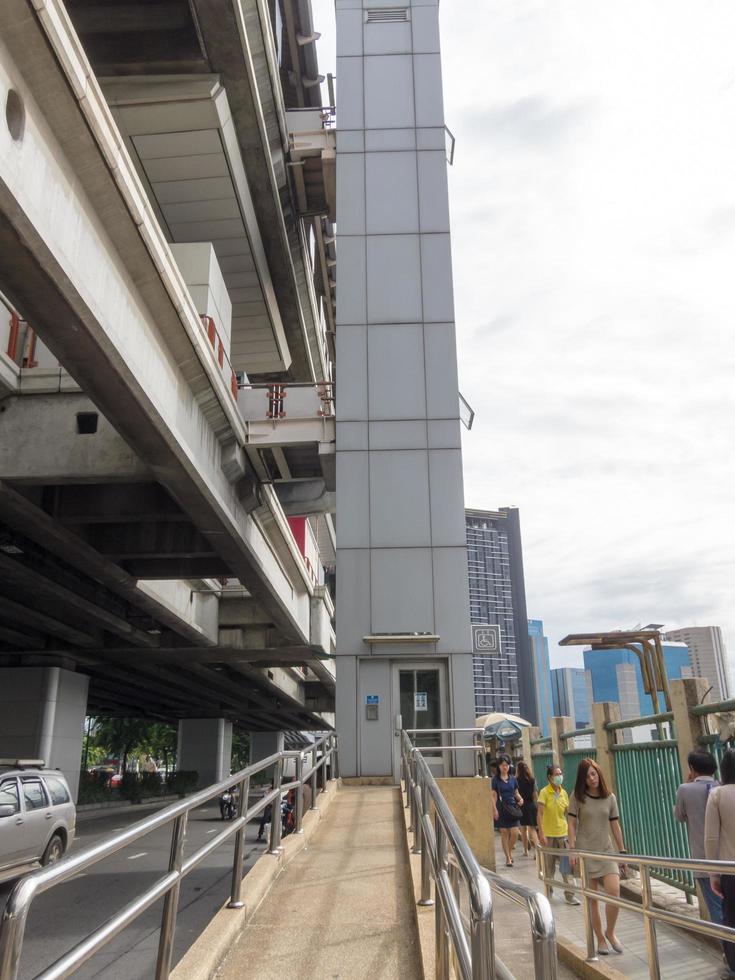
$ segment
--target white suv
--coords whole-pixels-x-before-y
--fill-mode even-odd
[[[0,882],[15,878],[37,868],[59,860],[74,840],[76,812],[66,780],[59,771],[44,769],[42,760],[0,760]]]

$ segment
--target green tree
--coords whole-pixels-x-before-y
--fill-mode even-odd
[[[244,768],[249,764],[250,758],[250,740],[248,734],[238,730],[233,730],[232,744],[231,767],[232,772],[237,772]]]
[[[148,727],[148,731],[145,741],[145,747],[147,754],[156,760],[163,760],[165,772],[168,776],[169,769],[176,757],[178,733],[177,726],[166,723],[151,723]]]
[[[93,741],[95,746],[105,749],[108,753],[121,759],[121,770],[123,774],[127,771],[128,759],[136,750],[140,751],[146,740],[151,723],[141,719],[133,718],[99,717],[95,719],[93,728],[94,736]]]

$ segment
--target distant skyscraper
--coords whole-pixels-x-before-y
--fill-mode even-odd
[[[706,678],[713,687],[713,700],[727,700],[730,696],[729,669],[726,649],[720,627],[712,626],[708,627],[687,627],[664,632],[665,639],[685,642],[688,648],[693,676]]]
[[[639,660],[635,653],[627,649],[597,650],[586,649],[583,653],[585,669],[590,672],[594,702],[615,702],[620,704],[622,719],[650,715],[653,711],[652,699],[644,690]],[[667,677],[673,679],[690,676],[689,651],[684,643],[674,642],[663,642],[663,651]]]
[[[573,668],[565,667],[551,670],[551,680],[553,716],[570,716],[573,721],[573,727],[577,729],[588,727],[592,724],[590,680],[588,672],[581,668]]]
[[[528,620],[528,630],[535,681],[535,688],[538,725],[544,735],[550,735],[550,720],[552,713],[551,675],[550,667],[548,638],[544,635],[543,622],[539,620]]]
[[[514,508],[502,508],[498,511],[466,510],[466,519],[471,621],[473,625],[474,680],[476,710],[478,714],[501,711],[520,715],[534,724],[538,723],[534,674],[529,641],[519,517],[518,510]]]

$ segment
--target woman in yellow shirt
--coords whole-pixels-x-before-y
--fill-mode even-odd
[[[553,879],[557,863],[561,862],[561,874],[564,882],[568,883],[572,878],[569,872],[569,860],[562,852],[568,848],[568,828],[566,816],[569,805],[569,796],[562,787],[563,775],[560,767],[551,765],[547,770],[547,785],[539,792],[537,806],[538,833],[541,845],[559,850],[558,854],[544,854],[545,878]],[[565,899],[569,905],[581,905],[573,892],[565,890]]]

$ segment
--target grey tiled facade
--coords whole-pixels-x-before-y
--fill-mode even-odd
[[[399,19],[381,20],[382,12],[371,0],[337,0],[338,107],[337,168],[339,283],[337,310],[337,491],[339,502],[337,569],[337,718],[344,774],[386,775],[395,764],[394,720],[401,708],[393,678],[398,664],[437,662],[445,673],[443,719],[448,724],[465,727],[473,717],[462,470],[440,54],[437,2],[405,4]],[[370,644],[364,636],[411,633],[436,635],[436,641]],[[363,705],[368,692],[380,698],[380,723],[365,721]]]

